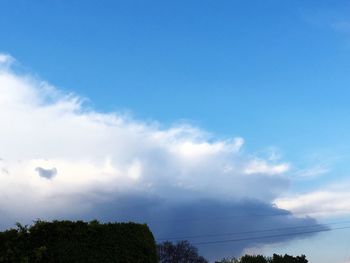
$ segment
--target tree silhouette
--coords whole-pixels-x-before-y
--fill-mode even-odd
[[[187,241],[180,241],[175,244],[171,242],[167,241],[160,244],[158,244],[157,249],[158,253],[159,263],[208,263],[208,261],[204,258],[203,257],[198,255],[198,253],[197,248],[192,245]]]
[[[273,254],[273,256],[271,257],[265,257],[261,255],[245,255],[240,258],[241,259],[231,258],[232,259],[225,258],[220,261],[216,262],[217,263],[308,263],[308,260],[307,260],[305,255],[297,256],[295,257],[287,254],[283,255]]]
[[[96,221],[88,222],[78,221],[74,222],[70,221],[55,221],[51,222],[37,221],[35,224],[29,227],[17,224],[17,229],[11,229],[0,233],[0,263],[77,263],[124,263],[128,262],[137,263],[157,263],[156,245],[153,235],[146,225],[131,223],[111,223],[103,224]]]

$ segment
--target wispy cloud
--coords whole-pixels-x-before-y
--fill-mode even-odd
[[[294,173],[297,178],[306,179],[310,179],[314,178],[319,177],[326,174],[330,172],[330,168],[328,166],[322,165],[318,165],[308,168],[299,170]]]
[[[0,53],[0,67],[5,68],[3,67],[7,68],[15,61],[13,57],[7,54]]]
[[[283,163],[276,165],[273,166],[269,165],[267,161],[259,159],[254,159],[249,162],[246,166],[244,170],[244,173],[249,175],[250,174],[265,174],[270,175],[281,174],[286,172],[289,170],[289,166],[287,163]]]

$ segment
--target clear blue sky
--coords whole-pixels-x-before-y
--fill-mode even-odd
[[[10,54],[19,61],[21,70],[35,74],[63,90],[76,93],[89,99],[90,106],[101,112],[128,111],[139,120],[155,120],[165,126],[184,121],[192,123],[222,138],[241,136],[246,140],[245,150],[263,156],[269,155],[271,151],[276,151],[293,166],[289,175],[294,178],[309,169],[324,168],[323,175],[314,179],[292,181],[292,189],[296,192],[313,191],[348,178],[350,166],[350,5],[349,1],[299,0],[259,0],[251,1],[235,0],[119,1],[73,1],[54,0],[50,1],[2,0],[0,4],[0,51]]]
[[[180,119],[190,120],[209,130],[224,136],[239,135],[244,136],[251,147],[273,144],[280,146],[290,154],[316,148],[341,147],[349,138],[349,123],[345,121],[349,113],[348,100],[350,91],[349,26],[337,29],[336,23],[346,23],[349,7],[347,1],[237,1],[33,1],[4,0],[0,5],[1,48],[45,79],[60,87],[90,98],[96,108],[103,111],[118,110],[130,110],[137,116],[171,123]]]

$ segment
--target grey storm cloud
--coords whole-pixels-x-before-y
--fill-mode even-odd
[[[201,252],[208,257],[239,255],[244,249],[262,244],[280,242],[301,237],[290,234],[295,228],[318,224],[310,217],[300,218],[272,204],[289,189],[291,179],[285,175],[289,170],[289,163],[278,159],[271,160],[241,150],[244,145],[244,139],[240,137],[221,139],[199,128],[184,124],[164,128],[161,124],[140,121],[117,113],[100,113],[86,108],[81,104],[84,99],[70,94],[64,94],[44,81],[14,73],[7,64],[13,59],[0,54],[0,120],[11,125],[3,125],[0,130],[0,155],[3,159],[0,163],[0,171],[7,171],[11,173],[0,172],[0,228],[10,227],[14,222],[29,223],[38,218],[45,220],[60,219],[76,219],[110,221],[135,221],[149,224],[157,239],[174,237],[188,239],[194,244],[219,239],[233,239],[229,236],[212,236],[217,234],[276,228],[284,229],[281,235],[264,240],[250,238],[236,242],[229,242],[218,245],[198,245]],[[200,238],[192,238],[199,235],[207,235]],[[319,225],[320,230],[327,227]],[[2,68],[1,63],[8,63]]]
[[[36,167],[35,171],[37,172],[39,176],[47,179],[50,179],[57,175],[57,169],[55,168],[49,169],[45,169],[41,167]]]
[[[319,223],[311,217],[297,217],[287,210],[280,209],[270,204],[256,200],[222,201],[211,199],[205,199],[184,203],[170,203],[164,200],[150,197],[138,196],[121,196],[112,201],[96,206],[93,213],[87,214],[87,218],[93,218],[101,216],[104,221],[134,221],[148,224],[153,232],[157,241],[161,242],[167,240],[173,241],[188,240],[199,248],[199,252],[211,260],[219,259],[218,257],[240,256],[244,249],[254,247],[313,236],[319,231],[327,231],[328,227]]]

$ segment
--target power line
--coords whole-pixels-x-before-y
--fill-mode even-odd
[[[317,227],[321,228],[332,226],[330,225],[345,224],[350,223],[349,219],[348,221],[343,221],[333,222],[325,224],[318,224],[302,226],[287,227],[281,228],[275,228],[256,230],[245,231],[233,232],[217,233],[207,234],[191,235],[179,236],[167,237],[157,238],[158,241],[171,240],[192,239],[200,238],[205,237],[209,237],[228,236],[246,234],[251,234],[269,232],[288,230],[311,228],[317,228]]]
[[[202,245],[218,244],[222,243],[239,242],[245,241],[256,240],[264,239],[281,237],[290,236],[294,236],[307,234],[314,233],[332,231],[344,229],[350,229],[350,226],[345,226],[347,227],[342,227],[330,229],[313,230],[300,232],[296,233],[288,233],[284,234],[268,235],[264,236],[254,237],[241,238],[224,240],[208,241],[193,243],[191,244],[199,246]]]
[[[252,231],[254,230],[249,231],[231,232],[224,233],[210,234],[195,235],[181,236],[165,238],[158,238],[156,239],[160,241],[165,240],[170,240],[189,239],[193,239],[205,237],[211,237],[224,236],[231,235],[250,234],[268,232],[279,231],[303,228],[306,228],[321,227],[325,225],[318,224],[316,225],[303,226],[295,227],[290,227],[280,228],[270,229],[258,230]]]

